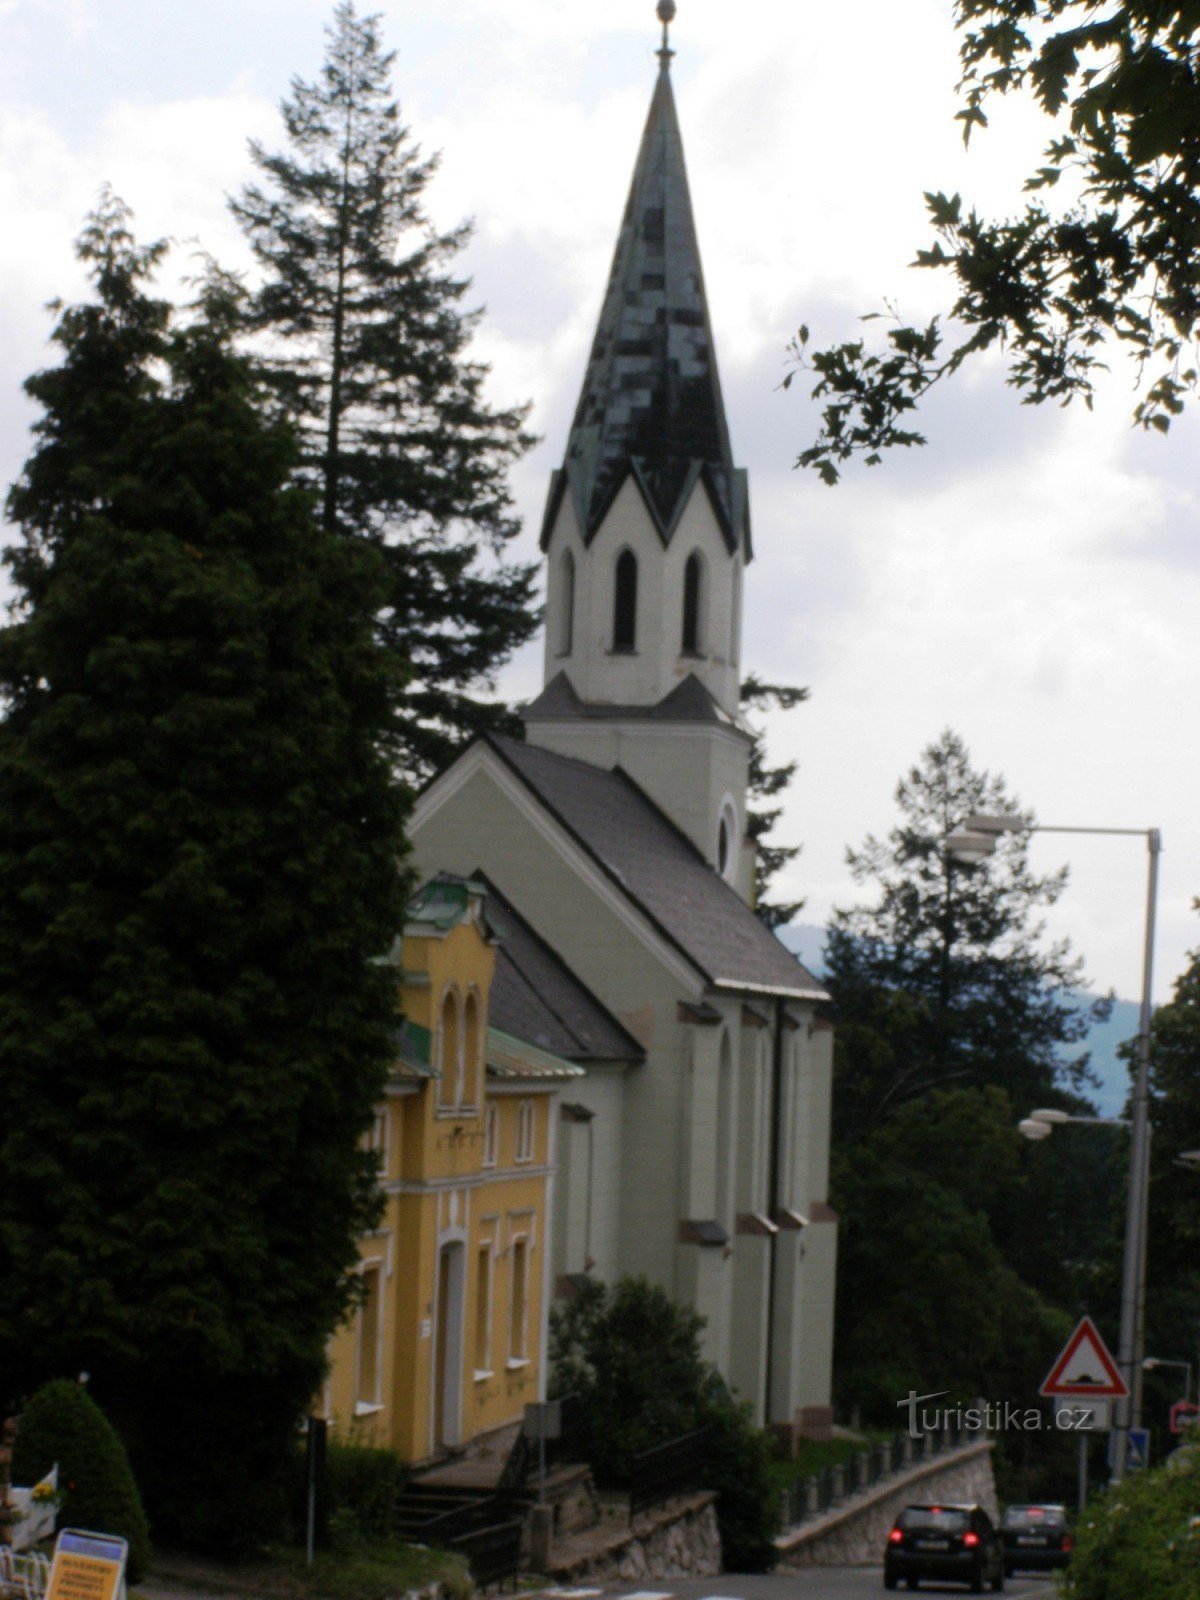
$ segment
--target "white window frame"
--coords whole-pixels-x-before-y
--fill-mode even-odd
[[[486,1293],[487,1299],[487,1320],[485,1328],[485,1346],[482,1365],[475,1368],[474,1379],[478,1382],[491,1378],[493,1374],[493,1328],[495,1316],[495,1299],[494,1288],[496,1252],[494,1232],[487,1232],[479,1239],[476,1251],[476,1267],[477,1271],[476,1294],[479,1294],[478,1268],[480,1257],[487,1253]],[[479,1308],[476,1304],[476,1336],[473,1354],[477,1362],[479,1357],[478,1340]]]
[[[484,1169],[492,1169],[498,1165],[499,1149],[499,1131],[500,1109],[496,1101],[492,1100],[486,1104],[484,1123],[484,1140],[481,1164]]]
[[[518,1101],[515,1155],[515,1162],[519,1164],[533,1163],[536,1140],[536,1105],[532,1097]]]
[[[509,1350],[507,1369],[514,1370],[528,1365],[529,1288],[531,1271],[532,1229],[511,1235],[509,1249],[510,1267],[509,1298]],[[517,1300],[517,1267],[518,1257],[524,1265],[521,1274],[521,1299]],[[519,1327],[516,1314],[519,1302],[521,1313]]]
[[[383,1409],[384,1330],[385,1326],[384,1303],[385,1261],[381,1258],[372,1257],[364,1260],[359,1266],[359,1275],[365,1280],[371,1274],[376,1279],[375,1301],[374,1356],[375,1394],[370,1398],[363,1396],[363,1356],[364,1340],[370,1336],[365,1315],[368,1303],[365,1296],[358,1306],[355,1364],[355,1416],[375,1415]]]

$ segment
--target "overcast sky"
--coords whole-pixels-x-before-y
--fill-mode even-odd
[[[791,469],[815,422],[802,390],[781,391],[787,341],[802,320],[818,343],[855,336],[858,315],[894,300],[909,319],[938,309],[938,281],[905,266],[927,238],[921,191],[962,188],[989,210],[1012,208],[1046,133],[1032,114],[1015,107],[964,157],[954,120],[956,64],[950,0],[843,0],[837,8],[764,0],[735,12],[728,0],[679,0],[674,75],[736,460],[750,469],[757,557],[746,584],[746,664],[769,678],[811,686],[811,702],[770,724],[771,752],[801,761],[779,837],[805,845],[786,890],[808,896],[808,921],[853,898],[844,849],[893,825],[895,781],[947,725],[1048,824],[1162,828],[1165,841],[1156,990],[1164,998],[1200,933],[1190,899],[1200,891],[1195,703],[1200,674],[1200,530],[1197,526],[1197,420],[1190,417],[1163,442],[1130,429],[1130,376],[1116,374],[1094,413],[1020,407],[995,366],[959,381],[923,418],[930,445],[871,470],[853,466],[835,491]],[[444,153],[430,206],[440,225],[477,220],[466,263],[487,313],[479,341],[498,402],[529,398],[542,442],[514,476],[531,558],[548,473],[560,461],[656,68],[653,0],[395,0],[380,5],[405,118],[424,146]],[[247,256],[223,203],[248,175],[247,137],[278,143],[277,105],[292,75],[317,72],[332,4],[312,0],[0,0],[0,481],[11,482],[29,446],[22,378],[47,360],[45,301],[82,290],[71,241],[106,180],[133,206],[142,237],[173,236],[183,271],[191,240],[237,268]],[[1032,847],[1040,868],[1071,861],[1072,880],[1051,922],[1083,954],[1095,983],[1135,998],[1140,985],[1146,851],[1137,838],[1079,841],[1043,836]],[[503,692],[525,698],[540,688],[540,650],[530,647],[504,675]]]

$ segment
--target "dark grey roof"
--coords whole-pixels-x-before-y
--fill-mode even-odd
[[[709,982],[818,997],[825,991],[702,857],[689,840],[621,769],[607,770],[503,736],[489,735],[486,740],[551,814],[555,815],[628,897]]]
[[[719,723],[736,726],[735,722],[717,703],[709,691],[693,673],[689,673],[663,699],[652,705],[626,705],[583,701],[578,695],[566,671],[560,671],[521,715],[525,721],[554,720],[575,717],[602,720],[650,720]]]
[[[489,1023],[506,1033],[573,1062],[643,1061],[645,1051],[539,936],[505,896],[479,872],[471,876],[486,884],[485,915],[489,926],[498,938],[495,969],[489,997]]]
[[[645,127],[603,305],[562,470],[553,476],[543,529],[543,547],[547,542],[564,493],[569,487],[584,540],[589,542],[623,483],[632,473],[664,539],[668,541],[698,479],[705,483],[731,551],[742,541],[750,559],[747,475],[734,467],[720,385],[679,127],[665,55]]]

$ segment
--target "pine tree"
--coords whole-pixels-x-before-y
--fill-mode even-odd
[[[470,358],[469,343],[479,316],[461,306],[469,284],[451,272],[470,229],[436,233],[426,218],[422,199],[437,165],[414,144],[391,92],[392,54],[382,52],[377,17],[359,18],[350,0],[337,5],[324,67],[315,83],[296,79],[282,109],[288,149],[274,155],[255,142],[250,149],[264,181],[246,188],[232,206],[265,273],[251,320],[273,354],[276,392],[303,432],[302,474],[318,488],[325,528],[370,539],[385,551],[392,579],[382,631],[413,669],[405,703],[403,757],[411,773],[424,776],[445,762],[461,738],[495,722],[503,711],[477,693],[535,628],[534,567],[504,561],[503,549],[518,529],[506,483],[507,470],[532,442],[523,429],[526,409],[492,410],[483,394],[487,369]]]
[[[0,1144],[0,1375],[10,1403],[47,1378],[89,1370],[94,1393],[125,1437],[158,1532],[231,1549],[269,1533],[298,1417],[322,1376],[325,1339],[347,1309],[357,1236],[374,1215],[374,1170],[360,1143],[382,1085],[394,1022],[394,976],[381,961],[402,922],[405,797],[390,774],[396,669],[373,632],[385,574],[371,547],[326,535],[307,492],[289,485],[296,449],[289,429],[264,422],[254,371],[230,350],[237,313],[229,285],[210,279],[192,325],[180,326],[146,288],[161,248],[138,249],[120,203],[107,198],[80,240],[97,297],[57,317],[62,363],[27,382],[42,411],[34,451],[8,502],[22,536],[7,558],[21,606],[0,638],[0,1079],[5,1089]]]
[[[827,981],[837,1009],[835,1128],[841,1141],[858,1135],[907,1100],[935,1088],[996,1083],[1025,1109],[1041,1103],[1057,1082],[1076,1089],[1085,1081],[1086,1056],[1066,1060],[1060,1051],[1084,1038],[1091,1020],[1106,1014],[1107,1001],[1080,1010],[1070,993],[1083,985],[1082,967],[1065,942],[1044,944],[1039,912],[1055,902],[1066,884],[1066,871],[1036,875],[1028,864],[1028,832],[1005,834],[995,858],[975,867],[956,863],[945,841],[971,814],[1018,811],[1002,779],[974,770],[961,738],[947,730],[900,783],[895,794],[903,819],[884,842],[871,837],[846,855],[855,882],[877,887],[875,902],[836,911],[826,945]]]
[[[747,832],[757,845],[755,868],[755,910],[760,919],[771,929],[787,925],[804,908],[804,899],[792,903],[769,899],[770,884],[787,863],[799,856],[801,847],[767,843],[766,838],[782,813],[782,806],[766,804],[781,795],[790,783],[797,768],[795,760],[769,766],[763,735],[757,734],[751,749],[748,792]],[[787,711],[808,699],[808,688],[769,684],[750,674],[741,684],[740,699],[743,706],[752,709],[763,709],[771,705]]]

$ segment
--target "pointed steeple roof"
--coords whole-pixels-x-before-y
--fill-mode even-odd
[[[669,67],[671,52],[665,47],[616,247],[608,286],[568,443],[564,469],[554,474],[541,538],[545,548],[564,493],[569,487],[584,540],[589,543],[627,477],[632,474],[667,543],[698,479],[703,478],[731,551],[743,540],[750,555],[745,473],[734,469]]]

